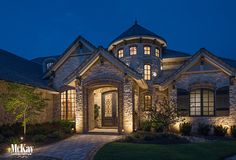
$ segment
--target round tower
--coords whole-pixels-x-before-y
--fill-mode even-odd
[[[162,56],[162,51],[163,47],[166,47],[167,45],[166,41],[161,37],[141,26],[135,20],[135,24],[128,29],[115,39],[112,41],[108,48],[108,51],[112,52],[115,56],[132,68],[143,75],[144,79],[151,82],[158,74],[160,70],[161,63],[160,60]]]

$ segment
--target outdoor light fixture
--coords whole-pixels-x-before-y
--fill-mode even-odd
[[[20,140],[22,140],[23,142],[24,138],[23,135],[22,137],[21,135]]]
[[[157,75],[157,74],[158,73],[154,72],[152,73],[155,78]]]

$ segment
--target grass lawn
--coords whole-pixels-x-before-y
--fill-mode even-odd
[[[213,160],[222,159],[226,157],[231,155],[236,154],[236,141],[212,141],[210,142],[197,143],[187,144],[163,145],[149,144],[143,144],[125,143],[113,142],[106,145],[101,149],[98,152],[95,156],[95,160],[151,160],[155,159],[162,160],[181,160],[185,159],[190,160]]]

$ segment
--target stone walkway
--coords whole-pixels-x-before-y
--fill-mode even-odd
[[[61,160],[91,160],[95,154],[97,150],[101,148],[103,145],[112,141],[116,140],[122,136],[118,135],[105,135],[91,134],[88,134],[84,135],[75,135],[71,137],[61,141],[54,144],[48,145],[40,148],[36,148],[32,156],[28,157],[30,159],[45,159],[43,158],[44,156],[46,160],[47,158],[45,157],[50,157]]]

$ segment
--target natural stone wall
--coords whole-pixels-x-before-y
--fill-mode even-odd
[[[189,122],[193,123],[193,131],[194,133],[197,129],[197,124],[201,122],[202,123],[206,123],[216,125],[221,125],[229,127],[236,124],[236,82],[233,86],[229,84],[229,76],[221,72],[217,72],[217,73],[194,74],[190,74],[182,75],[180,78],[176,80],[176,84],[173,90],[173,84],[168,88],[169,90],[169,94],[170,98],[176,99],[177,97],[177,88],[181,88],[184,89],[189,90],[189,85],[193,83],[202,82],[209,82],[213,84],[218,88],[225,86],[230,85],[230,114],[229,116],[224,116],[218,117],[220,116],[210,117],[183,117],[185,120],[185,122]]]
[[[123,125],[124,131],[125,133],[129,133],[133,132],[133,115],[134,117],[133,109],[134,111],[133,106],[134,106],[133,93],[133,82],[130,80],[126,80],[124,83],[123,100]]]
[[[81,55],[71,56],[60,66],[58,70],[55,71],[55,77],[53,79],[53,86],[57,89],[59,90],[63,85],[64,87],[64,82],[63,82],[65,78],[69,75],[86,59],[90,56],[90,54],[88,55],[86,54],[82,55],[84,54]]]
[[[83,133],[84,131],[84,115],[83,100],[83,87],[81,85],[77,85],[79,86],[76,86],[76,105],[77,103],[76,107],[75,112],[76,130],[76,133]]]

